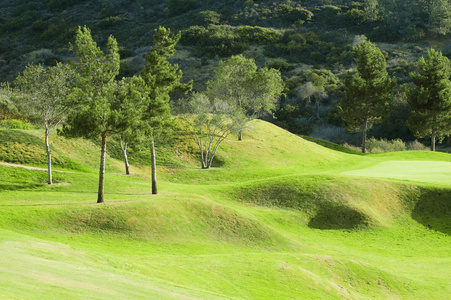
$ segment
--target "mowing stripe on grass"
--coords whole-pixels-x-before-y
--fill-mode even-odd
[[[403,180],[439,184],[451,185],[451,162],[433,161],[385,161],[367,168],[343,172],[342,174],[354,176],[360,176],[376,178],[383,178]]]

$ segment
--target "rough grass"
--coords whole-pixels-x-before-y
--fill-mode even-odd
[[[254,127],[240,143],[233,138],[226,141],[217,156],[222,166],[203,171],[191,163],[197,153],[185,145],[178,149],[188,148],[186,160],[175,167],[160,167],[159,196],[150,195],[150,181],[144,177],[120,175],[121,162],[111,159],[106,177],[105,204],[96,205],[97,174],[79,170],[91,170],[97,165],[97,146],[82,140],[55,140],[55,152],[81,165],[73,168],[73,173],[54,173],[56,185],[45,185],[46,172],[0,166],[0,298],[39,299],[49,298],[146,299],[388,299],[446,299],[451,292],[450,227],[450,185],[442,178],[419,174],[413,181],[406,176],[413,172],[404,165],[427,169],[446,166],[451,160],[449,155],[429,152],[409,152],[362,156],[334,151],[304,140],[265,122],[254,122]],[[31,138],[30,146],[40,145],[39,132],[30,135],[18,130],[20,139]],[[390,164],[373,179],[369,175],[381,164]],[[396,172],[405,178],[386,179]],[[84,157],[83,151],[96,151]],[[70,150],[61,149],[70,142]]]

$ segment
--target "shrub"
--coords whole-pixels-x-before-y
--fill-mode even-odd
[[[11,120],[1,120],[0,123],[0,127],[2,127],[8,129],[15,129],[30,130],[34,129],[33,125],[25,121],[13,119]]]
[[[119,16],[110,16],[105,18],[104,18],[97,22],[97,26],[103,29],[110,28],[108,27],[113,27],[123,22],[122,18]]]
[[[212,58],[217,56],[222,57],[226,57],[240,53],[245,50],[249,49],[249,45],[242,41],[240,37],[234,31],[231,27],[221,26],[214,26],[209,28],[206,34],[204,35],[200,45],[199,46],[199,50],[207,56]]]
[[[391,141],[384,139],[383,138],[379,140],[374,138],[371,138],[367,140],[367,149],[369,153],[380,153],[389,152],[400,151],[404,151],[406,150],[406,146],[404,142],[400,139],[391,140]]]
[[[214,25],[218,25],[220,24],[222,19],[222,15],[219,13],[214,11],[208,10],[204,11],[202,11],[197,14],[196,23],[198,25],[203,26]]]
[[[207,34],[209,32],[208,31],[205,27],[201,26],[190,26],[190,27],[186,29],[181,32],[181,36],[180,43],[186,46],[190,46],[199,45]]]
[[[282,72],[285,72],[291,70],[291,68],[289,64],[286,61],[282,59],[277,59],[267,64],[267,67],[271,69],[276,69]]]
[[[361,152],[361,148],[347,143],[345,142],[346,143],[342,144],[342,146],[349,149],[357,152]]]
[[[252,44],[261,45],[265,45],[272,44],[278,42],[282,38],[282,34],[274,30],[269,29],[257,26],[244,26],[237,29],[236,28],[236,32],[242,39],[248,43]]]
[[[407,144],[407,150],[417,150],[426,151],[430,151],[430,149],[431,148],[427,147],[417,140],[415,140],[408,143]]]

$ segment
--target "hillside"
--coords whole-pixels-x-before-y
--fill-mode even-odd
[[[177,54],[170,60],[184,72],[183,81],[187,82],[194,79],[194,91],[203,91],[219,61],[226,59],[233,55],[241,54],[254,59],[259,67],[267,66],[281,71],[285,83],[286,91],[273,115],[266,116],[267,120],[295,133],[312,136],[341,144],[345,142],[357,145],[360,139],[359,135],[347,132],[342,128],[343,122],[338,115],[336,109],[340,93],[340,81],[344,73],[355,71],[355,61],[352,55],[352,48],[367,38],[376,43],[386,57],[388,73],[398,79],[398,92],[392,114],[381,124],[374,127],[368,134],[372,137],[412,141],[416,138],[406,124],[410,109],[403,95],[402,84],[410,82],[409,73],[415,70],[415,63],[431,47],[442,51],[445,56],[451,57],[449,10],[451,5],[448,1],[387,1],[383,0],[363,1],[339,0],[334,1],[318,0],[297,1],[243,0],[212,1],[206,0],[156,0],[72,1],[63,0],[29,1],[0,0],[0,74],[4,81],[10,82],[30,63],[53,65],[57,62],[66,62],[74,58],[67,45],[73,41],[76,28],[85,25],[91,28],[94,39],[103,46],[110,34],[117,38],[120,47],[121,63],[119,78],[140,74],[144,65],[144,56],[149,52],[154,30],[159,26],[166,26],[174,32],[181,32],[182,36],[177,46]]]
[[[174,146],[161,152],[173,152],[172,163],[159,166],[160,194],[152,197],[146,168],[135,166],[133,176],[121,175],[122,162],[108,157],[105,204],[95,204],[97,183],[96,164],[98,146],[86,140],[67,140],[55,137],[55,166],[67,172],[55,172],[55,186],[45,185],[45,172],[0,165],[0,250],[0,297],[8,299],[80,298],[117,299],[123,298],[142,299],[316,299],[355,299],[372,298],[445,299],[450,292],[451,264],[449,253],[451,226],[450,219],[451,174],[445,172],[451,161],[449,154],[411,151],[380,155],[353,155],[324,148],[263,121],[255,121],[240,143],[233,137],[225,141],[218,154],[217,166],[209,170],[201,170],[196,161],[196,151],[190,149],[188,140],[178,139]],[[41,142],[42,137],[38,131],[1,130],[2,160],[11,161],[20,156],[17,163],[39,166],[38,149],[44,152]],[[411,169],[403,170],[402,160],[419,171],[442,167],[439,179],[429,173],[409,179]]]

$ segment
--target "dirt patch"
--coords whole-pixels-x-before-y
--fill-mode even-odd
[[[45,168],[35,167],[18,164],[9,163],[0,161],[0,165],[6,166],[9,167],[18,167],[30,170],[42,171],[47,172],[47,169]],[[57,170],[52,170],[53,172],[68,173],[74,173],[70,171]]]

